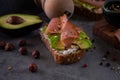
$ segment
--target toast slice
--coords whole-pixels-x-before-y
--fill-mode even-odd
[[[102,18],[103,17],[102,6],[104,4],[105,0],[73,0],[73,1],[75,5],[75,14],[84,15],[89,18],[93,20],[98,20]]]
[[[40,30],[41,39],[42,39],[46,46],[52,54],[53,58],[54,56],[54,60],[56,63],[63,64],[71,64],[76,62],[80,60],[83,56],[85,54],[85,50],[89,48],[91,48],[92,45],[89,39],[89,38],[82,29],[75,27],[68,19],[66,15],[65,15],[58,18],[54,18],[50,21],[48,25],[43,26]]]
[[[93,29],[93,33],[104,40],[109,44],[110,44],[115,47],[115,48],[120,50],[120,29],[116,27],[112,26],[104,19],[99,21],[98,21],[94,24]]]
[[[53,57],[55,62],[59,64],[70,64],[74,63],[78,61],[82,58],[85,53],[85,50],[81,50],[83,49],[77,51],[77,52],[69,54],[65,54],[61,53],[60,52],[56,50],[51,48],[50,45],[50,44],[47,38],[46,39],[44,32],[43,34],[41,30],[40,32],[41,37],[42,41],[46,44],[45,45],[52,54]]]

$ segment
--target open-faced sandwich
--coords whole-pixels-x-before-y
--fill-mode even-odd
[[[40,29],[40,34],[42,39],[48,48],[49,50],[52,54],[56,63],[63,64],[69,64],[74,63],[80,60],[83,56],[85,52],[85,50],[91,48],[92,45],[90,40],[89,38],[83,30],[74,26],[68,19],[66,15],[63,15],[63,16],[51,19],[51,20],[48,25],[46,25]]]
[[[102,17],[102,13],[103,13],[102,11],[102,7],[105,1],[106,0],[73,0],[75,5],[75,13],[80,14],[82,14],[92,19],[101,19]]]

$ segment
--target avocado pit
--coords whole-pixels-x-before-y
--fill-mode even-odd
[[[6,22],[10,24],[15,25],[22,24],[24,21],[24,19],[20,17],[16,16],[12,16],[8,17]]]

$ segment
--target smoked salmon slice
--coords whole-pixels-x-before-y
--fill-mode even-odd
[[[48,27],[46,29],[45,33],[48,34],[60,33],[61,27],[61,23],[60,18],[53,18],[48,25]]]
[[[75,38],[79,38],[79,33],[76,27],[69,21],[67,21],[63,27],[62,25],[61,34],[61,43],[66,47],[70,47],[70,46]]]
[[[62,16],[60,16],[61,26],[65,26],[65,25],[68,20],[67,15],[65,14]]]
[[[59,33],[60,35],[60,40],[63,46],[66,47],[70,47],[72,43],[75,38],[79,38],[79,33],[77,28],[68,20],[67,15],[64,15],[59,18],[53,18],[50,22],[47,28],[46,29],[45,33],[48,34],[54,34]]]

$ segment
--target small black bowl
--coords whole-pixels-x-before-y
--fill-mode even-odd
[[[120,28],[120,0],[107,0],[104,4],[102,10],[103,8],[103,15],[107,22],[113,26]]]

